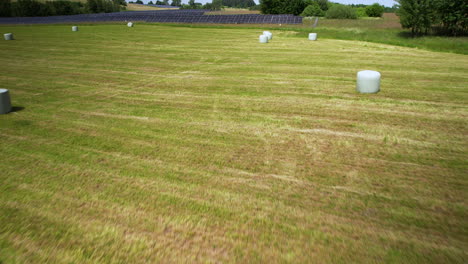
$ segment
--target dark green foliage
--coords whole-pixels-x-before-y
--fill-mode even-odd
[[[453,35],[460,35],[467,34],[468,30],[468,2],[465,0],[435,0],[436,16],[437,21],[435,22],[440,22],[442,28],[444,32]]]
[[[210,9],[214,11],[218,11],[222,9],[223,5],[223,0],[212,0],[211,7]]]
[[[261,0],[260,2],[261,8],[261,12],[264,14],[292,14],[297,15],[301,14],[304,9],[306,6],[305,2],[302,0],[286,0],[288,1],[282,0]]]
[[[374,3],[373,5],[367,6],[365,9],[365,13],[366,11],[367,16],[372,17],[382,17],[384,11],[384,7],[378,4],[379,3]]]
[[[172,0],[171,6],[181,6],[182,5],[182,1],[180,0]]]
[[[434,8],[433,4],[431,0],[396,0],[400,3],[400,7],[397,13],[400,17],[400,22],[403,28],[409,28],[413,36],[417,35],[426,34],[428,33],[434,20]]]
[[[327,0],[305,0],[306,6],[314,4],[312,3],[317,3],[322,11],[327,11],[331,5],[331,3]]]
[[[70,15],[84,13],[84,6],[83,4],[79,2],[63,1],[49,1],[45,3],[51,7],[52,14],[50,15]]]
[[[88,0],[86,6],[89,13],[105,13],[116,12],[120,11],[121,0]]]
[[[8,17],[12,15],[11,0],[0,0],[0,17]]]
[[[139,4],[144,4],[143,1],[139,0],[138,0],[134,3]]]
[[[222,4],[223,6],[239,8],[248,8],[256,5],[254,1],[252,0],[222,0]]]
[[[333,4],[326,13],[325,17],[332,19],[357,19],[357,17],[356,10],[350,6],[338,4]]]
[[[326,13],[322,10],[317,2],[313,2],[312,4],[307,6],[301,14],[301,16],[306,17],[316,16],[323,17],[325,14]]]
[[[13,16],[44,16],[49,15],[50,12],[47,12],[45,5],[45,4],[32,0],[18,0],[18,1],[12,4],[12,10]]]
[[[150,1],[146,4],[151,5],[155,4],[151,1]]]

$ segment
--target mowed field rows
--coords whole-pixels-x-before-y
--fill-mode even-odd
[[[321,39],[315,42],[296,36],[294,32],[275,31],[270,44],[258,44],[261,29],[234,29],[198,28],[137,24],[133,29],[122,25],[80,25],[80,32],[71,32],[71,26],[0,26],[3,32],[14,32],[16,41],[0,41],[0,85],[10,90],[15,112],[0,116],[0,263],[150,263],[231,262],[360,263],[383,262],[414,263],[466,263],[468,258],[467,170],[468,56],[362,42]],[[358,70],[376,70],[382,73],[382,92],[365,96],[355,92],[355,77]]]

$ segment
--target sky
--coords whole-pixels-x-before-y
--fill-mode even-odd
[[[329,1],[338,3],[347,4],[364,4],[369,5],[374,3],[378,3],[385,6],[392,7],[392,6],[397,3],[393,0],[329,0]],[[195,2],[203,3],[204,4],[208,2],[211,4],[212,0],[196,0]],[[189,0],[182,0],[183,3],[187,4]],[[259,3],[259,0],[253,0],[257,3]],[[150,0],[143,0],[144,2],[148,2]],[[168,1],[171,2],[171,0]]]

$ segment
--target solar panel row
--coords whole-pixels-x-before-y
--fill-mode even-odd
[[[89,14],[85,14],[65,16],[33,17],[0,17],[0,24],[41,24],[64,23],[89,22],[117,22],[132,21],[155,22],[186,23],[210,23],[233,24],[301,24],[303,18],[291,15],[265,15],[255,14],[233,15],[203,15],[207,10],[195,9],[197,10],[172,10],[150,11],[135,11],[111,13]]]

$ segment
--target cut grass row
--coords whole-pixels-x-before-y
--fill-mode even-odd
[[[433,52],[365,42],[324,39],[314,42],[292,37],[290,32],[277,30],[271,43],[264,45],[257,43],[260,30],[238,28],[228,29],[141,25],[131,28],[120,25],[80,25],[80,32],[71,32],[69,26],[21,26],[0,28],[15,32],[17,40],[0,42],[0,83],[11,91],[14,106],[25,109],[0,117],[0,172],[0,260],[6,262],[116,263],[173,262],[375,262],[466,262],[467,170],[467,59],[464,55]],[[360,95],[355,92],[355,73],[364,68],[382,72],[382,92],[375,95]]]

